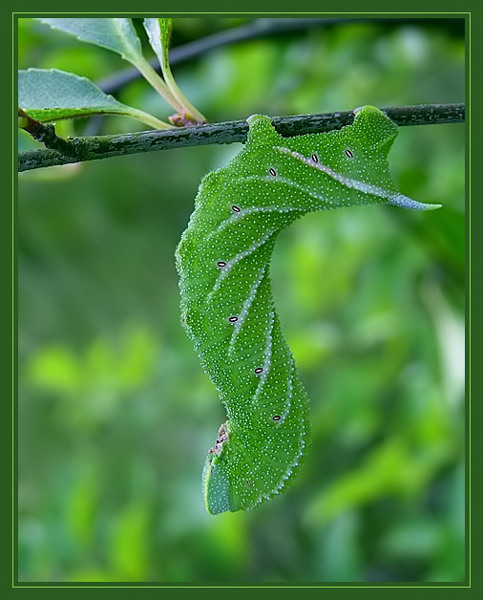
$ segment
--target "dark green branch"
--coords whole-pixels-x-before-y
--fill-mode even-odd
[[[65,140],[69,150],[68,154],[50,149],[40,149],[23,152],[19,155],[18,168],[20,172],[49,166],[86,161],[180,147],[237,142],[245,142],[249,124],[244,121],[224,122],[193,127],[186,127],[160,131],[149,131],[118,135],[82,137]],[[433,104],[425,105],[385,108],[381,109],[399,126],[465,122],[465,104]],[[273,117],[273,122],[277,130],[284,136],[289,136],[328,131],[352,123],[354,116],[352,110],[346,112],[282,117]]]
[[[76,155],[75,147],[71,141],[58,136],[57,135],[54,126],[51,124],[44,124],[32,118],[25,113],[23,109],[18,108],[18,126],[27,132],[36,140],[44,144],[49,149],[55,150],[63,155],[68,156],[75,157]]]

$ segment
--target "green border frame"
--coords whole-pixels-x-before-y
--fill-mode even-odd
[[[472,520],[472,498],[475,491],[471,478],[472,452],[477,440],[473,440],[471,434],[472,412],[472,386],[476,384],[471,370],[476,357],[472,355],[473,342],[472,327],[477,331],[472,312],[472,294],[481,292],[481,281],[472,279],[472,257],[474,245],[478,242],[472,238],[472,222],[477,218],[476,207],[472,207],[471,192],[473,183],[471,166],[472,156],[472,131],[473,127],[471,105],[472,95],[481,84],[476,77],[472,81],[472,16],[476,11],[361,11],[357,12],[309,11],[305,12],[285,11],[244,12],[238,11],[166,11],[170,16],[203,16],[207,15],[226,16],[333,16],[383,16],[450,17],[460,16],[466,20],[466,105],[466,179],[467,183],[466,202],[466,247],[467,251],[466,272],[467,297],[466,336],[467,399],[466,428],[466,575],[465,583],[389,584],[358,583],[328,584],[301,583],[295,584],[228,585],[151,583],[71,583],[19,583],[16,579],[17,555],[16,522],[16,483],[17,467],[15,457],[17,439],[16,434],[17,417],[16,412],[16,356],[17,348],[16,331],[17,320],[16,303],[17,287],[15,231],[17,217],[16,210],[17,143],[16,138],[16,123],[14,114],[12,125],[13,158],[12,165],[12,202],[3,221],[10,229],[9,235],[1,237],[8,251],[2,253],[2,260],[7,257],[11,274],[12,293],[6,306],[10,324],[6,329],[11,339],[9,360],[3,362],[8,365],[12,377],[11,418],[4,421],[10,424],[12,437],[10,466],[12,487],[11,504],[12,525],[11,530],[11,549],[10,590],[31,589],[165,589],[197,589],[202,588],[243,589],[298,589],[302,588],[329,589],[393,589],[416,589],[425,590],[458,588],[474,591],[481,590],[481,582],[472,580],[472,547],[476,545],[472,529],[481,523],[481,517]],[[70,13],[66,11],[39,11],[35,9],[27,12],[10,11],[12,28],[9,36],[3,36],[3,43],[11,41],[12,63],[12,101],[16,102],[16,19],[20,16],[28,17],[43,14],[83,14],[112,15],[114,11],[104,12],[91,11]],[[150,11],[130,12],[115,11],[117,15],[148,15]],[[479,315],[477,323],[481,325]]]

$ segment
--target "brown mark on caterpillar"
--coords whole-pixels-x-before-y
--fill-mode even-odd
[[[213,455],[219,457],[222,451],[224,444],[229,438],[229,431],[227,423],[223,423],[220,427],[218,431],[218,436],[214,446],[210,448],[208,452],[209,456]]]

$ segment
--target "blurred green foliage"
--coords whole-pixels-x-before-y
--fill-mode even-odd
[[[286,493],[250,512],[208,516],[200,492],[201,466],[225,414],[179,323],[178,292],[173,253],[188,219],[199,182],[206,172],[224,164],[241,146],[198,147],[115,159],[21,174],[18,187],[18,488],[19,580],[24,581],[83,581],[230,583],[294,582],[461,581],[464,577],[464,357],[465,247],[464,128],[461,124],[402,128],[391,155],[394,175],[401,192],[422,202],[441,202],[445,207],[435,213],[411,213],[392,208],[367,207],[308,215],[281,235],[273,260],[273,285],[282,323],[311,400],[313,441],[302,472]],[[276,115],[352,109],[365,104],[383,106],[464,101],[464,41],[461,22],[420,20],[412,23],[343,23],[221,47],[176,67],[173,72],[186,95],[212,121],[244,118],[256,111]],[[124,67],[120,58],[26,19],[19,19],[19,67],[61,68],[96,80]],[[246,22],[240,19],[186,18],[175,21],[175,44]],[[122,89],[116,98],[165,118],[168,110],[142,80]],[[112,117],[101,122],[102,133],[134,130],[138,123]],[[82,132],[85,122],[62,125],[64,132]],[[34,145],[22,132],[20,147]]]

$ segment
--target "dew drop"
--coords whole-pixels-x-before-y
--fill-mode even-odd
[[[276,175],[276,171],[272,168],[270,168],[269,171],[270,174],[275,177]]]
[[[238,206],[234,205],[231,207],[233,211],[238,213],[238,211],[239,213],[241,209]]]
[[[232,323],[234,323],[238,321],[238,317],[234,316],[230,316],[232,317],[229,317],[229,321]]]
[[[274,415],[273,417],[273,421],[277,421],[281,420],[281,417],[278,415]]]
[[[311,156],[313,162],[316,163],[318,163],[318,158],[316,154],[312,154],[312,158]]]
[[[347,157],[352,159],[353,157],[354,159],[354,156],[351,150],[346,148],[345,153]]]
[[[259,367],[254,370],[255,374],[261,374],[263,372],[263,368],[261,367]]]
[[[223,261],[218,261],[217,264],[217,266],[221,268],[226,267],[227,263]]]

